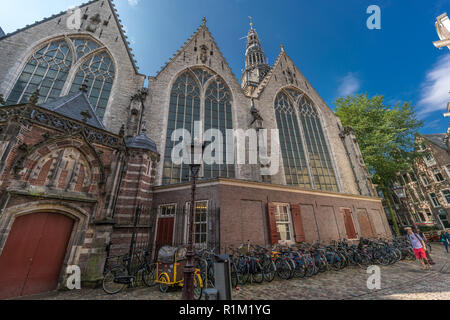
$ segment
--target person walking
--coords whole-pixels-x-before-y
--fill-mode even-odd
[[[432,270],[431,264],[429,262],[427,258],[426,251],[427,249],[424,241],[422,237],[417,234],[413,232],[412,228],[408,227],[404,229],[408,232],[407,233],[406,237],[410,242],[413,248],[413,250],[417,260],[419,260],[422,264],[424,270],[428,269]]]
[[[442,231],[440,237],[440,242],[442,242],[444,246],[447,253],[449,253],[449,252],[448,248],[450,244],[450,240],[449,233],[445,231]]]

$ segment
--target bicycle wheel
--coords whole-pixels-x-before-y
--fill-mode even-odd
[[[272,282],[274,279],[276,275],[276,269],[275,265],[273,261],[268,261],[270,262],[266,263],[263,269],[264,273],[264,279],[268,282]]]
[[[238,280],[239,280],[239,284],[244,285],[249,282],[250,278],[250,275],[249,268],[246,262],[240,266]]]
[[[147,265],[143,272],[142,273],[142,280],[147,287],[151,287],[155,285],[156,275],[156,264],[150,264],[152,265]]]
[[[201,300],[203,289],[201,285],[202,282],[201,281],[200,275],[196,274],[194,277],[194,291],[193,289],[194,295],[194,300]]]
[[[168,282],[169,284],[170,280],[166,274],[161,274],[159,278],[159,288],[160,292],[165,293],[168,291],[169,287]]]
[[[305,262],[303,258],[299,258],[298,262],[297,260],[296,263],[296,267],[294,271],[294,276],[297,278],[304,278],[306,274],[306,269]]]
[[[116,294],[122,291],[127,285],[128,284],[124,284],[115,282],[116,278],[120,277],[124,277],[128,276],[128,272],[126,268],[123,266],[118,266],[114,267],[105,274],[102,283],[102,287],[106,294]]]
[[[291,274],[291,268],[289,264],[287,261],[281,260],[277,260],[276,267],[278,276],[282,279],[286,280],[290,278]]]
[[[258,283],[262,283],[264,279],[264,275],[262,265],[261,267],[260,263],[256,263],[254,267],[256,269],[254,270],[253,271],[252,278],[254,282]]]

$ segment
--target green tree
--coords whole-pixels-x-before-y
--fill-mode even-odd
[[[392,184],[395,180],[398,172],[410,170],[414,160],[417,155],[415,151],[415,137],[423,123],[417,119],[414,107],[409,103],[399,103],[395,106],[384,105],[384,96],[377,95],[369,99],[366,93],[343,98],[339,98],[335,101],[336,109],[336,114],[341,120],[343,126],[352,128],[358,141],[364,160],[372,175],[373,182],[379,186],[380,190],[384,193],[394,224],[397,233],[399,233],[398,226],[392,208],[390,197]]]

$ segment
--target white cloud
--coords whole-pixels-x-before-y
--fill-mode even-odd
[[[140,0],[128,0],[128,4],[131,6],[133,6],[133,7],[138,5]]]
[[[357,93],[360,88],[360,81],[356,76],[354,73],[350,72],[348,74],[341,79],[340,80],[341,83],[338,89],[338,96],[343,97]]]
[[[440,111],[445,112],[447,103],[450,101],[450,53],[440,58],[437,62],[427,73],[424,81],[422,84],[421,89],[420,100],[417,106],[418,114],[421,116],[431,113],[435,111]]]

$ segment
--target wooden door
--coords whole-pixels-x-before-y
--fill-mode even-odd
[[[352,215],[350,209],[346,208],[342,208],[341,211],[343,215],[344,222],[347,234],[347,238],[350,239],[357,239],[357,235],[355,229],[353,220]]]
[[[157,230],[157,234],[155,246],[155,250],[156,256],[157,256],[159,249],[163,246],[167,245],[172,246],[173,244],[173,238],[174,226],[175,218],[173,217],[163,217],[165,218],[160,217],[158,220]]]
[[[72,232],[74,221],[64,215],[49,213],[36,213],[23,216],[17,218],[13,225],[4,248],[0,257],[0,299],[29,295],[54,290],[56,289],[68,243]]]

